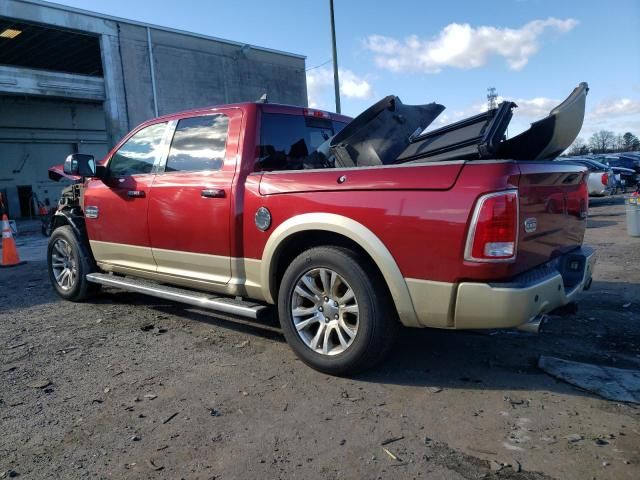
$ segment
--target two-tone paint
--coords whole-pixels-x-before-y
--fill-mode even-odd
[[[98,208],[99,216],[86,221],[92,251],[99,266],[107,271],[132,274],[169,283],[272,302],[276,301],[278,261],[287,250],[318,232],[329,232],[358,245],[372,260],[385,279],[401,321],[407,326],[464,327],[464,321],[456,321],[456,299],[459,287],[470,282],[500,282],[581,246],[586,222],[585,169],[545,162],[474,161],[439,162],[382,167],[264,172],[257,171],[256,162],[262,112],[304,115],[303,108],[277,105],[248,103],[209,109],[200,109],[159,118],[141,125],[112,150],[101,164],[107,165],[112,155],[129,137],[150,124],[167,123],[167,133],[152,173],[108,180],[91,179],[86,183],[83,206]],[[519,189],[520,221],[535,219],[536,229],[519,228],[517,257],[514,262],[482,263],[464,261],[464,248],[475,203],[482,194],[511,189]],[[181,118],[222,113],[230,117],[226,155],[222,169],[214,172],[171,173],[163,172],[173,128]],[[265,232],[256,228],[254,214],[261,206],[269,209],[273,221]],[[207,188],[225,193],[214,198],[200,195]],[[136,198],[126,195],[131,190],[145,192]],[[348,121],[348,118],[331,114],[334,120]]]

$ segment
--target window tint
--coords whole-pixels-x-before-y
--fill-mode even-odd
[[[210,115],[183,119],[179,120],[172,142],[165,170],[166,172],[189,171],[216,170],[221,169],[225,156],[228,126],[228,117],[224,115]]]
[[[314,156],[310,155],[321,144],[341,130],[345,124],[327,119],[295,115],[262,113],[261,124],[259,170],[291,170],[307,168],[320,168],[321,166],[315,164]]]
[[[120,148],[113,156],[110,161],[108,166],[110,175],[115,177],[149,173],[152,171],[153,165],[159,155],[166,123],[161,123],[146,127],[138,132],[128,140]]]

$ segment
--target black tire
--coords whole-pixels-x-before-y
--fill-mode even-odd
[[[278,307],[280,323],[288,343],[299,358],[309,366],[319,371],[333,375],[342,376],[355,374],[371,367],[384,358],[393,344],[399,325],[396,313],[385,284],[378,272],[367,259],[348,249],[328,246],[311,248],[294,259],[284,273],[280,286],[278,298]],[[316,269],[330,269],[342,277],[354,293],[359,312],[357,331],[352,341],[343,351],[334,355],[329,355],[317,352],[303,340],[295,327],[292,306],[294,291],[302,277]]]
[[[70,226],[64,225],[54,230],[51,235],[48,245],[47,252],[47,262],[48,272],[51,283],[58,295],[67,300],[78,302],[96,295],[100,289],[100,285],[86,281],[86,274],[96,271],[95,265],[92,259],[84,254],[76,236]],[[56,279],[53,266],[54,259],[54,255],[59,258],[58,253],[56,253],[56,245],[67,244],[70,248],[69,263],[77,269],[77,273],[74,275],[74,279],[65,289]],[[59,241],[63,243],[56,243]]]

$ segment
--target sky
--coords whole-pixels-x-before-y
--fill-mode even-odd
[[[514,100],[518,105],[509,131],[512,135],[527,128],[530,122],[543,118],[582,81],[588,82],[587,112],[580,137],[586,140],[594,131],[605,129],[620,133],[630,131],[640,137],[640,0],[495,0],[484,2],[475,0],[425,1],[402,0],[384,1],[358,0],[334,0],[341,90],[342,112],[353,117],[383,96],[395,93],[405,104],[421,104],[435,101],[447,107],[433,125],[439,126],[486,110],[487,87],[495,87],[500,99]],[[304,55],[306,59],[309,105],[334,111],[329,14],[329,0],[155,0],[151,2],[136,0],[57,0],[62,4],[122,17]]]

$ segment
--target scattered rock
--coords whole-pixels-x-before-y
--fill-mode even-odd
[[[510,463],[511,466],[514,471],[514,472],[518,473],[521,472],[522,468],[520,463],[518,460],[514,459],[512,459]]]
[[[497,472],[501,471],[504,467],[502,464],[494,460],[491,460],[489,463],[490,469],[495,472]]]
[[[36,389],[43,389],[50,385],[51,385],[51,381],[47,379],[38,379],[32,381],[27,384],[28,387]]]
[[[110,392],[110,388],[109,387],[105,387],[103,391],[105,394]]]
[[[146,324],[140,327],[140,329],[141,331],[148,332],[153,330],[154,329],[154,325],[152,324]]]
[[[245,340],[239,343],[234,345],[234,348],[243,348],[249,345],[250,343],[250,341],[249,340]]]
[[[136,441],[140,441],[141,439],[142,438],[137,435],[134,435],[130,437],[130,440],[135,442]]]
[[[214,408],[209,408],[210,415],[213,417],[218,417],[222,416],[222,413]]]
[[[594,441],[595,445],[602,446],[608,445],[609,443],[609,442],[601,438],[596,438]]]
[[[583,436],[578,434],[570,434],[572,435],[567,435],[565,438],[571,443],[576,443],[582,440],[583,438]]]
[[[156,396],[158,395],[153,394],[146,394],[145,393],[144,398],[149,400],[153,400],[158,397]]]
[[[443,390],[441,387],[435,386],[432,386],[427,388],[427,390],[431,393],[438,393],[442,391]]]

